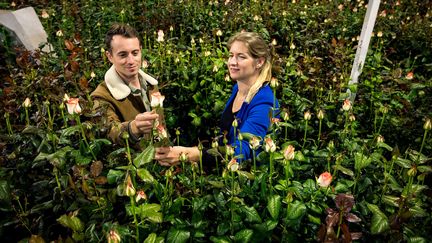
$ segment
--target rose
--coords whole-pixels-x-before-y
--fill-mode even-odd
[[[260,145],[260,139],[258,137],[254,136],[250,139],[249,144],[251,149],[253,150],[257,150]]]
[[[233,147],[230,145],[226,145],[226,153],[229,157],[230,156],[234,155],[234,151],[235,152]]]
[[[188,155],[186,153],[182,152],[181,152],[179,156],[179,160],[182,162],[184,162],[188,161]]]
[[[306,111],[305,113],[304,111],[304,119],[307,121],[311,119],[311,115],[310,111]]]
[[[135,195],[136,193],[136,191],[133,185],[130,175],[128,175],[126,182],[125,195],[131,197]]]
[[[232,127],[236,128],[237,126],[238,128],[238,121],[235,117],[232,123]]]
[[[25,108],[29,108],[31,106],[31,102],[29,98],[27,97],[23,103],[23,105]]]
[[[239,164],[238,164],[236,159],[234,158],[228,163],[227,167],[230,171],[234,172],[238,170],[239,168]]]
[[[279,125],[277,124],[281,121],[280,120],[279,118],[271,118],[271,124],[272,124]]]
[[[79,98],[70,98],[66,101],[67,109],[69,114],[80,114],[82,110],[79,104]]]
[[[281,117],[282,117],[284,121],[288,121],[290,119],[288,110],[284,109],[283,109],[281,113]]]
[[[142,190],[141,190],[137,192],[136,198],[136,202],[138,202],[142,199],[147,200],[147,196],[145,192]]]
[[[163,42],[164,40],[164,34],[163,30],[158,30],[157,35],[158,35],[157,40],[159,42]]]
[[[270,87],[274,89],[275,88],[279,86],[278,80],[276,78],[272,77],[270,83]]]
[[[288,145],[285,149],[283,153],[285,159],[288,160],[293,160],[295,156],[295,149],[292,145]]]
[[[265,140],[265,151],[268,152],[275,152],[276,148],[276,146],[274,142],[270,137],[266,137]]]
[[[163,102],[165,98],[166,97],[160,94],[162,93],[158,92],[155,92],[151,94],[151,107],[155,108],[158,107],[163,107]]]
[[[345,111],[349,111],[352,107],[351,102],[349,99],[345,99],[343,103],[342,109]]]
[[[325,188],[329,186],[332,180],[332,176],[329,172],[325,172],[321,174],[317,180],[317,182],[320,187],[324,187]]]
[[[423,127],[425,131],[426,130],[431,130],[432,126],[431,121],[428,117],[425,122]]]
[[[112,229],[112,231],[111,229],[107,235],[107,239],[108,243],[117,243],[121,242],[121,238],[118,232],[117,231]]]
[[[159,125],[158,124],[157,129],[158,133],[160,138],[167,138],[168,136],[166,131],[164,127],[165,126]]]
[[[323,110],[319,110],[317,116],[318,119],[321,120],[324,118],[324,111]]]

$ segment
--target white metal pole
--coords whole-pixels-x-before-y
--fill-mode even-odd
[[[350,85],[358,83],[358,78],[361,73],[364,64],[368,49],[372,33],[380,4],[380,0],[369,0],[367,7],[367,11],[365,16],[361,33],[353,65],[349,82]],[[349,99],[353,102],[356,94],[352,93],[349,88],[346,93],[349,95]]]

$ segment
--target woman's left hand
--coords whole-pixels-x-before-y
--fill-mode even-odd
[[[160,147],[156,148],[155,155],[155,160],[157,160],[161,166],[171,166],[176,165],[180,163],[180,156],[182,152],[186,154],[187,155],[189,160],[192,161],[196,160],[196,156],[199,152],[197,148],[195,147],[171,146],[173,147]]]

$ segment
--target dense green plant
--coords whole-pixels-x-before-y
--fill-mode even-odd
[[[111,241],[182,242],[235,242],[347,241],[356,240],[430,242],[431,220],[430,182],[432,142],[430,134],[431,104],[431,12],[428,1],[382,1],[366,63],[358,85],[349,88],[358,94],[353,104],[344,99],[356,46],[366,8],[364,1],[139,1],[63,1],[56,3],[34,0],[0,5],[11,10],[32,5],[40,16],[53,49],[51,53],[31,52],[15,48],[7,31],[1,28],[0,96],[2,112],[0,134],[0,238],[10,241],[29,240],[69,240],[91,242]],[[202,163],[189,163],[185,154],[181,165],[168,168],[159,166],[153,159],[154,144],[146,144],[144,152],[112,144],[104,136],[105,132],[97,121],[98,114],[91,111],[92,103],[89,94],[101,80],[109,64],[103,54],[103,33],[112,22],[126,22],[137,28],[142,35],[145,70],[159,79],[161,91],[167,96],[165,111],[169,132],[175,143],[183,145],[209,144],[216,137],[217,121],[232,87],[225,68],[227,38],[242,29],[260,32],[268,41],[274,53],[274,91],[282,106],[281,119],[274,119],[267,138],[253,138],[248,134],[238,134],[251,142],[254,151],[261,145],[264,151],[253,160],[238,165],[225,144],[212,144],[212,153],[223,161],[211,169]],[[68,114],[63,98],[65,94],[78,98],[82,111],[78,114]]]

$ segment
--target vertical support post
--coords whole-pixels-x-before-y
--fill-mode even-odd
[[[368,49],[372,33],[380,4],[380,0],[369,0],[367,7],[367,11],[365,16],[361,33],[353,65],[349,82],[349,85],[358,83],[358,77],[360,76],[364,64]],[[353,102],[357,93],[352,93],[350,89],[347,90],[348,98]]]

